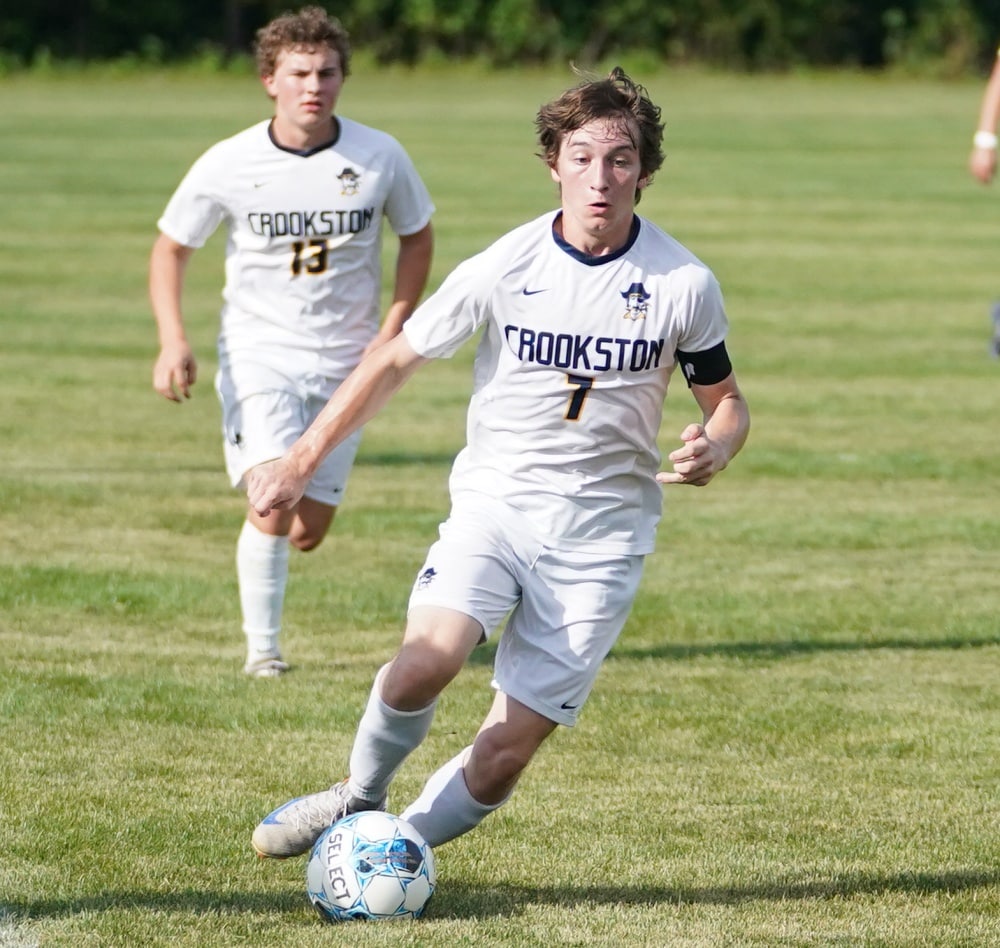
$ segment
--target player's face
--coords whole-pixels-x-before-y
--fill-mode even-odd
[[[278,55],[273,75],[262,77],[265,89],[275,102],[275,133],[282,144],[301,148],[322,143],[331,137],[333,129],[332,116],[344,79],[339,52],[323,46],[312,50],[302,48],[285,50]]]
[[[552,177],[560,186],[562,209],[562,236],[571,245],[589,254],[597,255],[613,252],[626,243],[631,226],[637,189],[645,186],[646,180],[641,175],[639,151],[627,126],[620,120],[595,120],[570,133],[564,138],[555,164],[551,169]]]

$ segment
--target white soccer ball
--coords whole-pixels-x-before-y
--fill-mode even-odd
[[[348,816],[326,829],[314,845],[307,864],[306,877],[309,900],[323,919],[329,921],[400,919],[419,918],[436,887],[436,873],[433,853],[429,845],[411,824],[393,815],[380,811],[363,811]]]

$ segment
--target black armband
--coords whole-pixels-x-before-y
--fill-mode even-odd
[[[732,365],[723,341],[708,349],[692,353],[676,350],[675,356],[689,387],[693,384],[704,385],[713,385],[726,379],[732,373]]]

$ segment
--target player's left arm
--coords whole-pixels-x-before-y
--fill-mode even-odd
[[[365,355],[384,344],[399,333],[403,325],[415,309],[426,286],[433,255],[433,226],[429,223],[413,234],[399,236],[399,248],[397,256],[393,297],[384,317],[378,333],[365,351]]]
[[[688,484],[703,487],[725,468],[745,443],[750,427],[750,418],[748,406],[737,384],[735,374],[731,373],[720,382],[704,385],[690,383],[691,391],[703,414],[703,422],[689,424],[681,433],[682,446],[667,455],[674,470],[657,473],[656,480],[662,484]]]
[[[984,184],[988,184],[993,180],[997,167],[997,148],[996,135],[1000,121],[1000,51],[999,49],[983,94],[977,128],[969,160],[969,168],[974,177]]]

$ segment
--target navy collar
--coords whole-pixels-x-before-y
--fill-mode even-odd
[[[333,147],[340,139],[342,128],[342,123],[335,117],[333,117],[334,127],[334,133],[331,139],[318,145],[305,149],[297,149],[285,146],[278,142],[275,137],[273,131],[273,119],[268,123],[267,130],[268,137],[274,146],[280,150],[302,157],[308,157],[317,153]]]
[[[627,253],[635,243],[640,231],[640,217],[634,213],[630,229],[629,235],[623,246],[609,254],[596,256],[588,254],[569,244],[556,230],[556,225],[563,213],[561,209],[556,214],[552,223],[552,236],[557,245],[565,252],[578,261],[588,266],[598,266],[618,259]]]

